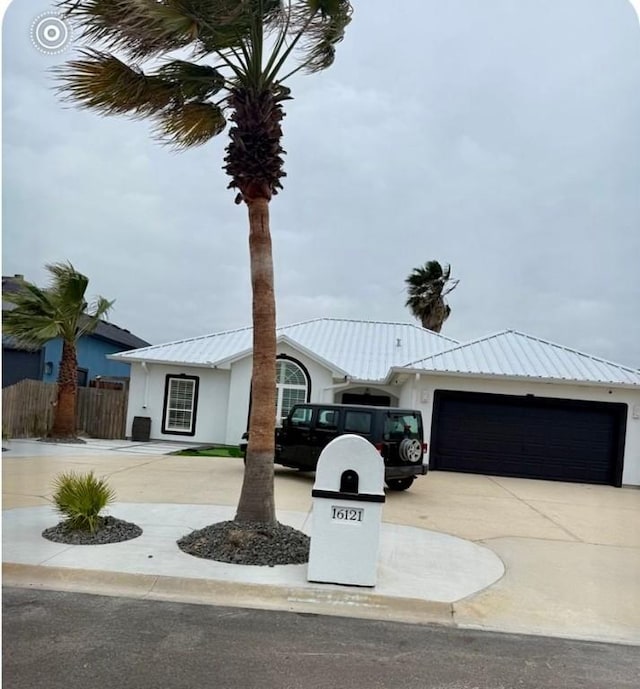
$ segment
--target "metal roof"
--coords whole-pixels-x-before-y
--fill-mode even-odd
[[[277,328],[277,334],[281,342],[286,341],[332,366],[334,370],[361,381],[379,381],[385,378],[390,368],[423,358],[450,347],[458,342],[415,325],[406,323],[382,322],[328,318],[319,318]],[[143,348],[109,357],[123,361],[140,361],[201,366],[223,365],[250,353],[252,346],[252,328],[248,327]]]
[[[404,368],[445,373],[518,377],[572,382],[609,384],[640,385],[640,370],[625,367],[588,354],[513,330],[508,330],[469,342],[406,365]]]
[[[300,323],[278,329],[292,340],[338,366],[354,379],[365,381],[376,381],[384,379],[391,367],[401,365],[418,358],[422,358],[451,347],[459,342],[415,325],[406,323],[321,318]]]
[[[95,329],[89,336],[97,337],[121,345],[131,348],[138,348],[148,346],[148,342],[130,332],[129,330],[122,328],[108,321],[100,320]]]

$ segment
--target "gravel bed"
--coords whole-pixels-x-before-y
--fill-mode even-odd
[[[194,531],[177,541],[178,546],[183,552],[197,557],[235,564],[269,566],[292,564],[302,564],[308,562],[310,542],[309,536],[289,526],[278,523],[226,521],[210,525],[199,530]]]
[[[142,534],[142,529],[135,524],[108,516],[100,518],[99,526],[94,533],[84,530],[73,530],[68,527],[65,521],[60,522],[56,526],[45,529],[42,533],[43,537],[51,541],[73,545],[95,545],[115,543],[134,539]]]
[[[86,441],[81,438],[77,437],[56,438],[45,437],[37,439],[40,442],[55,444],[86,444]]]

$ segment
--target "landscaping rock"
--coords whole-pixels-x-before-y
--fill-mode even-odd
[[[247,522],[226,521],[214,524],[193,532],[182,538],[176,543],[183,552],[197,557],[235,564],[269,566],[292,564],[302,564],[308,562],[310,542],[309,536],[291,527],[279,523]]]
[[[97,530],[93,534],[86,530],[71,530],[65,521],[60,522],[56,526],[45,529],[42,533],[43,537],[51,541],[73,545],[97,545],[121,542],[136,538],[142,534],[142,529],[136,525],[113,517],[101,517]]]
[[[54,438],[46,437],[38,438],[38,441],[41,442],[55,444],[86,444],[86,441],[79,437],[73,436],[62,438]]]

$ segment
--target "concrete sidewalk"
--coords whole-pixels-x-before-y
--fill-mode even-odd
[[[156,446],[147,455],[121,441],[116,448],[107,441],[80,446],[58,446],[14,440],[10,452],[3,452],[3,554],[5,583],[158,598],[420,622],[432,621],[464,627],[640,644],[640,494],[638,490],[435,472],[416,481],[410,491],[386,495],[378,585],[373,590],[306,583],[306,566],[265,568],[236,566],[199,560],[180,552],[174,541],[188,531],[232,516],[241,486],[243,466],[241,460],[164,456]],[[88,547],[53,544],[40,537],[41,530],[57,521],[48,504],[53,476],[70,469],[95,472],[109,478],[119,501],[110,512],[143,526],[143,536],[128,543]],[[276,501],[281,521],[308,530],[312,476],[276,468]]]

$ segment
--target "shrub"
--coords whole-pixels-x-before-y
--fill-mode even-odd
[[[53,499],[57,509],[65,518],[65,523],[71,530],[88,530],[93,534],[100,522],[99,512],[115,499],[115,493],[108,485],[105,480],[96,478],[92,470],[89,474],[63,473],[56,478],[54,485],[55,491]]]

